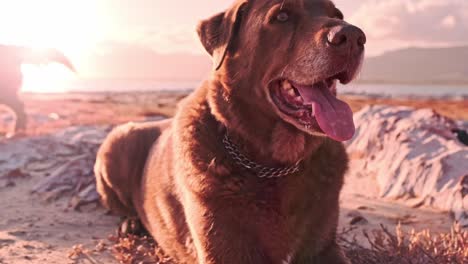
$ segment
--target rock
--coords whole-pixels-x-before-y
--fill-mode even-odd
[[[428,109],[417,110],[405,107],[371,106],[363,109],[355,115],[355,120],[357,131],[354,139],[347,143],[347,149],[352,157],[347,182],[352,183],[345,187],[345,192],[360,194],[372,198],[382,198],[399,200],[413,206],[424,205],[451,212],[462,225],[468,224],[468,183],[468,148],[458,141],[451,131],[458,124],[454,121],[441,116],[432,110]]]
[[[65,241],[69,241],[70,240],[70,236],[67,234],[62,234],[64,235],[60,235],[59,238]]]
[[[0,248],[11,245],[15,243],[16,243],[16,241],[11,239],[0,239]]]
[[[0,179],[6,179],[7,181],[11,181],[15,179],[24,178],[28,178],[26,177],[30,176],[21,169],[17,168],[10,171],[6,172],[2,175],[0,175]]]
[[[375,211],[375,209],[367,206],[360,206],[356,209],[358,210],[369,211]]]
[[[16,237],[22,237],[28,234],[26,233],[28,232],[19,230],[17,231],[12,231],[8,232],[8,236],[9,235]]]
[[[29,251],[36,249],[36,247],[32,245],[25,244],[24,246],[23,244],[23,248],[27,250],[31,250]]]
[[[360,212],[356,211],[350,211],[347,216],[350,218],[349,224],[352,225],[364,225],[369,223],[369,222]]]
[[[10,180],[6,180],[6,181],[2,183],[1,181],[0,184],[0,189],[3,188],[9,188],[16,187],[16,183],[14,181]]]

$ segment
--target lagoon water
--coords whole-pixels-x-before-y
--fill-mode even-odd
[[[126,92],[139,91],[143,92],[154,91],[169,91],[192,90],[200,84],[200,81],[180,81],[176,82],[172,81],[143,80],[137,79],[128,79],[110,80],[101,79],[99,80],[76,80],[72,82],[62,83],[56,87],[34,87],[33,91],[44,91],[57,93],[76,92]],[[390,84],[365,84],[353,83],[345,86],[339,85],[339,92],[343,94],[350,94],[393,97],[406,97],[410,96],[419,97],[433,97],[438,98],[445,97],[468,97],[468,85],[412,85]],[[27,90],[24,92],[33,92]]]
[[[468,97],[468,85],[415,85],[393,84],[351,84],[344,86],[339,85],[339,92],[346,94],[356,94],[391,97],[406,97],[410,96],[419,97],[432,97],[436,98],[447,97]]]

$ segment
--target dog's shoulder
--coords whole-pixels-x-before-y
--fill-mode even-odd
[[[219,146],[220,141],[219,136],[221,127],[219,123],[212,114],[207,98],[208,83],[205,83],[196,90],[179,104],[179,108],[174,119],[173,128],[174,143],[178,152],[192,161],[203,161],[206,167],[219,151]]]
[[[208,85],[206,81],[203,84],[188,96],[179,103],[177,112],[175,116],[175,129],[180,132],[187,131],[187,129],[198,125],[202,125],[210,119],[210,112],[209,105],[207,101]]]

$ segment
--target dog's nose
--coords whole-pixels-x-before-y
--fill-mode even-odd
[[[362,30],[357,27],[348,24],[346,25],[340,25],[332,27],[328,33],[327,40],[328,45],[338,48],[348,50],[350,49],[355,50],[362,50],[366,42],[366,36]]]

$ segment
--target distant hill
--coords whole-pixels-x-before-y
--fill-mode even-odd
[[[457,84],[464,83],[468,83],[468,46],[462,47],[440,48],[411,48],[388,52],[380,56],[368,58],[365,61],[360,79],[360,82],[374,82],[397,83],[420,83],[429,84],[452,83]]]
[[[207,76],[212,67],[208,54],[185,54],[181,53],[163,54],[153,50],[149,47],[129,44],[113,43],[105,46],[104,52],[93,54],[87,59],[89,63],[78,70],[84,75],[97,78],[120,78],[170,80],[201,80]],[[380,56],[366,58],[361,76],[358,81],[362,82],[407,83],[461,83],[468,84],[468,46],[463,47],[443,48],[412,48],[388,52]]]
[[[122,43],[111,43],[101,49],[105,52],[98,52],[90,55],[86,67],[81,67],[80,73],[91,78],[104,79],[143,79],[166,80],[176,81],[197,80],[202,80],[207,76],[212,66],[209,55],[201,54],[176,53],[168,54],[160,53],[146,46]]]

